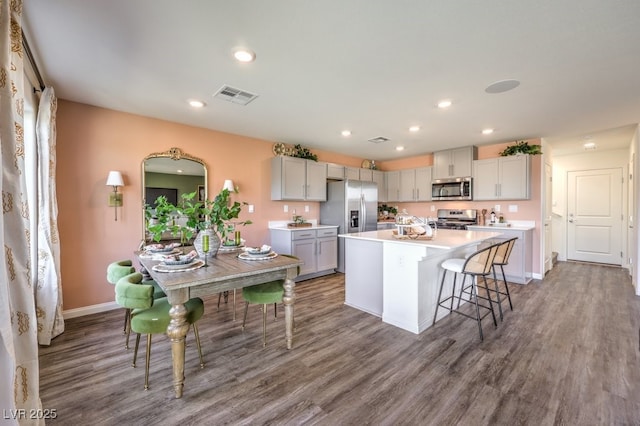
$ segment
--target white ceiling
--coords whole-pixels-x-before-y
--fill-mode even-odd
[[[541,137],[559,146],[580,149],[585,136],[595,138],[599,149],[627,147],[640,117],[640,0],[548,0],[526,1],[490,0],[323,0],[189,0],[180,2],[163,0],[28,0],[24,2],[23,27],[40,70],[59,98],[231,133],[378,160],[406,157],[458,146],[477,145]],[[245,107],[211,97],[224,84],[260,95]],[[518,79],[521,86],[505,93],[489,94],[484,91],[489,84],[503,79]],[[258,54],[254,63],[240,64],[231,57],[234,47],[248,47]],[[194,97],[208,103],[202,110],[192,110],[186,102]],[[435,105],[442,98],[454,101],[448,110],[439,110]],[[381,136],[391,141],[374,145],[366,140]],[[407,131],[410,125],[421,125],[421,131],[414,134]],[[488,126],[497,130],[485,137],[480,131]],[[344,128],[354,132],[348,139],[339,134]],[[394,150],[398,144],[406,147],[401,153]]]

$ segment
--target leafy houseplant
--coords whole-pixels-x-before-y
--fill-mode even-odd
[[[294,145],[294,150],[292,156],[294,157],[316,161],[318,161],[317,157],[318,156],[314,154],[308,149],[303,147],[299,144]]]
[[[160,196],[155,201],[155,206],[145,205],[145,216],[148,231],[154,241],[159,242],[162,238],[164,233],[170,232],[172,236],[177,236],[180,231],[180,226],[176,224],[175,219],[179,214],[177,207],[170,203],[165,196]]]
[[[242,206],[247,205],[246,201],[241,203],[236,201],[231,204],[229,199],[231,192],[227,189],[223,189],[214,199],[205,201],[205,206],[201,211],[208,219],[206,224],[214,230],[218,232],[223,241],[226,237],[226,233],[228,229],[228,225],[231,220],[238,218],[241,211]],[[237,225],[247,225],[253,223],[249,220],[234,223]],[[239,193],[235,189],[234,193]]]
[[[540,145],[530,145],[525,141],[517,141],[515,145],[509,146],[499,153],[500,156],[508,156],[522,154],[526,154],[537,155],[542,154],[541,147]]]

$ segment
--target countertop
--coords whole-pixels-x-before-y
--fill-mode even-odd
[[[393,230],[381,230],[358,233],[340,234],[338,237],[359,239],[382,242],[415,245],[426,247],[441,249],[453,249],[480,242],[490,238],[498,237],[500,234],[497,229],[495,232],[483,231],[446,230],[442,229],[437,231],[435,236],[432,240],[422,239],[398,239],[393,237]]]
[[[299,231],[320,229],[335,228],[339,225],[328,225],[318,224],[316,219],[312,219],[307,222],[312,225],[309,227],[287,228],[287,224],[293,221],[269,221],[268,224],[269,229],[275,229],[287,231]]]
[[[497,223],[493,225],[482,225],[484,226],[476,225],[469,225],[475,228],[479,228],[489,230],[494,230],[498,232],[502,230],[514,230],[525,231],[535,229],[535,221],[512,221],[514,222],[501,223]]]

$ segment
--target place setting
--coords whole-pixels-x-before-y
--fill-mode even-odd
[[[239,259],[251,261],[262,260],[267,260],[272,259],[278,256],[278,254],[272,250],[271,246],[267,245],[263,245],[259,247],[245,247],[243,251],[238,256]]]
[[[159,264],[153,266],[152,269],[157,272],[184,272],[197,269],[205,265],[205,261],[199,259],[196,251],[193,250],[186,254],[182,254],[180,253],[164,255]]]
[[[164,256],[169,255],[181,253],[180,248],[181,244],[176,242],[177,243],[159,244],[150,244],[145,246],[142,253],[139,255],[144,258],[149,258],[155,260],[162,260]]]

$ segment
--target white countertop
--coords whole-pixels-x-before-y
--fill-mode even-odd
[[[358,233],[340,234],[338,237],[359,239],[382,242],[416,245],[426,247],[441,249],[453,249],[472,244],[476,244],[487,239],[497,237],[500,235],[497,229],[493,232],[485,231],[479,231],[447,230],[441,229],[436,232],[435,236],[432,240],[420,239],[413,240],[411,239],[398,239],[393,237],[393,230],[381,230]]]
[[[483,226],[477,225],[470,225],[470,227],[485,229],[490,230],[494,230],[498,232],[501,230],[521,230],[523,231],[535,229],[535,221],[511,221],[506,223],[497,223],[493,225],[487,224]]]
[[[295,231],[315,229],[337,228],[339,225],[328,225],[318,224],[316,219],[311,219],[311,220],[306,221],[312,225],[309,227],[287,228],[287,224],[293,221],[269,221],[268,224],[269,229],[275,229],[289,231]]]

